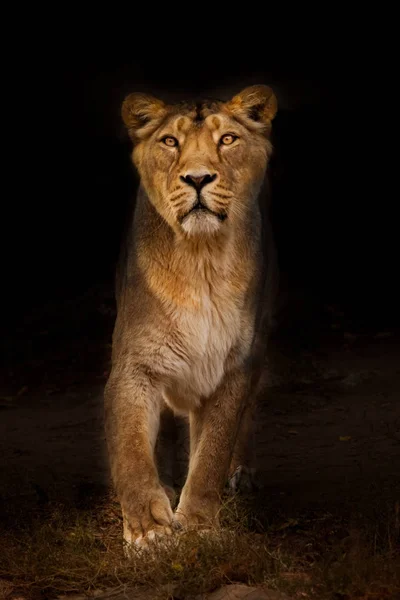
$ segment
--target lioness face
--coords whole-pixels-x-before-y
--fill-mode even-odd
[[[269,139],[272,118],[276,115],[277,104],[273,92],[267,86],[254,86],[246,89],[227,103],[208,101],[195,104],[184,104],[169,106],[154,98],[132,93],[124,102],[122,112],[125,123],[135,144],[133,159],[148,197],[159,213],[177,233],[191,237],[213,235],[221,231],[250,210],[261,185],[271,150]]]

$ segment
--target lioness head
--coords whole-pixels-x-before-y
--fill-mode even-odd
[[[272,148],[269,139],[271,124],[277,110],[276,96],[268,86],[259,85],[247,88],[227,102],[215,101],[205,101],[193,104],[167,105],[152,96],[135,93],[128,95],[122,106],[122,117],[134,145],[133,158],[146,193],[158,212],[176,232],[192,237],[216,234],[238,219],[250,208],[263,180],[269,156]]]

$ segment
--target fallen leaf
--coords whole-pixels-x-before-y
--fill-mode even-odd
[[[341,441],[348,441],[352,439],[351,436],[340,436],[339,439]]]

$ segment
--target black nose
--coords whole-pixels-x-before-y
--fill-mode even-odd
[[[188,175],[179,177],[182,181],[188,185],[195,188],[198,192],[206,185],[212,182],[216,179],[217,175],[215,174],[212,175],[208,174],[200,176],[193,176],[189,174]]]

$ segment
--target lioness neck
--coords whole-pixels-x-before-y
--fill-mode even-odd
[[[177,235],[157,212],[143,191],[139,194],[135,217],[135,242],[137,262],[139,268],[153,292],[179,304],[196,304],[197,293],[203,294],[205,289],[211,294],[216,291],[220,295],[224,289],[231,295],[242,295],[246,288],[246,284],[252,277],[256,266],[258,247],[258,230],[256,221],[249,218],[247,222],[236,223],[221,235],[207,238],[193,238]]]

